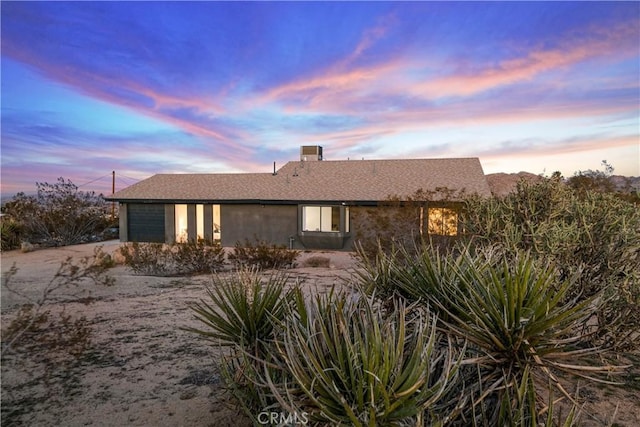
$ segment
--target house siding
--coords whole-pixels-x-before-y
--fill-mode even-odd
[[[238,242],[243,242],[248,238],[251,242],[256,238],[277,245],[290,245],[290,236],[294,239],[292,243],[294,248],[302,248],[297,236],[298,225],[297,206],[293,205],[271,205],[249,204],[238,204],[236,205],[222,205],[220,209],[221,219],[221,240],[223,246],[233,246]]]

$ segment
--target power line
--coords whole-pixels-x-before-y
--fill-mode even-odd
[[[140,179],[132,178],[121,174],[117,174],[118,177],[120,177],[128,179],[132,181],[136,182],[140,181]]]
[[[78,188],[82,187],[95,182],[101,179],[108,177],[110,175],[106,174],[108,175],[105,175],[87,182],[83,184],[77,185]]]

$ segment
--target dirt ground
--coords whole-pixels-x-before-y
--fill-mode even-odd
[[[205,297],[205,286],[212,282],[209,275],[186,277],[151,277],[134,275],[124,266],[115,266],[108,271],[116,283],[108,287],[83,282],[80,288],[82,295],[54,295],[47,307],[54,315],[63,310],[74,318],[85,316],[92,330],[91,357],[69,370],[56,370],[58,377],[38,382],[33,378],[43,378],[43,362],[28,359],[2,368],[2,425],[79,426],[240,426],[252,424],[227,398],[216,365],[217,350],[210,344],[191,333],[183,331],[180,327],[199,327],[188,305]],[[27,252],[9,251],[1,254],[2,277],[14,264],[19,270],[10,283],[28,298],[38,298],[47,282],[56,272],[62,261],[69,256],[76,258],[93,255],[94,246],[101,245],[106,253],[113,253],[121,244],[115,241]],[[580,396],[584,397],[585,409],[599,418],[583,417],[584,425],[601,425],[640,426],[640,390],[627,387],[581,386]],[[330,267],[296,268],[289,271],[291,280],[296,280],[310,291],[324,291],[333,285],[344,286],[344,280],[350,278],[355,264],[351,254],[343,252],[301,253],[298,264],[303,266],[305,258],[318,255],[330,258]],[[25,298],[7,290],[3,282],[0,298],[3,330],[16,315]],[[20,402],[20,407],[7,407],[6,402]]]

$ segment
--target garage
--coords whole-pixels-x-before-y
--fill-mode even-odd
[[[165,239],[165,211],[164,204],[127,204],[128,230],[128,240],[136,242],[153,242],[164,243]]]

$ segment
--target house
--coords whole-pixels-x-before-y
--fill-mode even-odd
[[[223,246],[233,246],[237,242],[255,238],[272,243],[299,249],[314,248],[351,249],[354,237],[352,231],[358,220],[358,210],[382,205],[393,196],[402,201],[419,190],[429,191],[444,188],[487,196],[491,194],[479,158],[380,160],[349,160],[331,161],[323,160],[321,146],[301,146],[299,160],[289,162],[272,173],[206,174],[158,174],[115,193],[106,199],[119,202],[120,236],[121,241],[158,242],[174,242],[199,238],[220,239]],[[456,200],[434,197],[429,203],[425,220],[429,222],[426,229],[435,234],[453,234],[456,230],[441,224],[445,207]]]

